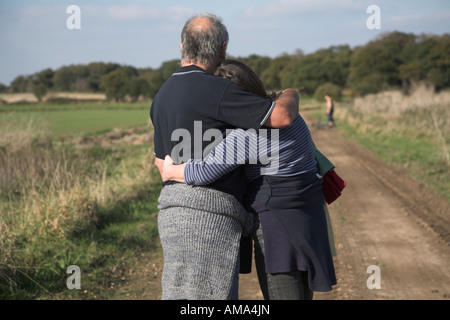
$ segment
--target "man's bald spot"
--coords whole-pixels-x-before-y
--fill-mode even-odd
[[[200,32],[211,28],[213,25],[213,23],[211,19],[207,17],[197,17],[193,19],[192,19],[189,26],[191,30],[196,31],[200,31]]]

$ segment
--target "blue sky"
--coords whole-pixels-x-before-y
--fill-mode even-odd
[[[247,56],[254,53],[274,57],[284,53],[293,53],[299,48],[306,54],[333,45],[347,44],[353,47],[365,44],[385,32],[394,31],[437,34],[450,33],[450,1],[446,0],[250,0],[213,1],[209,0],[167,0],[163,1],[141,0],[1,0],[0,5],[0,82],[8,85],[17,75],[28,75],[47,68],[55,70],[63,65],[82,64],[99,61],[120,63],[140,67],[158,68],[162,62],[179,58],[180,33],[186,19],[199,12],[211,12],[221,17],[230,34],[228,53],[234,56]],[[65,24],[70,15],[66,13],[68,5],[79,5],[81,12],[81,30],[69,30]],[[366,12],[367,6],[377,4],[381,11],[381,30],[371,30],[366,27],[366,21],[370,15]]]

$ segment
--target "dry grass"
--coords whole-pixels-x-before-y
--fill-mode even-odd
[[[436,94],[433,90],[420,85],[411,95],[407,96],[403,95],[400,91],[389,91],[376,94],[367,95],[361,98],[355,98],[353,105],[348,108],[343,108],[337,111],[337,117],[341,118],[347,123],[358,128],[357,131],[361,133],[379,132],[385,136],[395,133],[412,139],[423,136],[431,136],[440,147],[439,156],[450,166],[450,92],[443,92]]]
[[[49,93],[42,98],[44,102],[48,100],[57,99],[66,99],[82,101],[106,101],[106,95],[102,93],[92,93],[70,92],[54,92]],[[22,102],[37,103],[38,100],[33,93],[2,93],[0,96],[0,102],[3,101],[9,104],[14,104]]]
[[[41,248],[45,248],[49,242],[68,241],[78,233],[95,229],[98,222],[99,208],[105,208],[112,204],[131,197],[154,179],[150,173],[153,168],[153,154],[150,148],[136,156],[110,160],[107,155],[89,153],[87,148],[79,148],[76,143],[66,145],[51,140],[47,127],[31,119],[21,120],[2,115],[0,119],[0,294],[5,282],[10,286],[15,286],[14,275],[28,268],[37,268],[42,252],[30,252],[30,247],[40,247],[36,243],[42,243]]]
[[[419,86],[408,96],[403,95],[400,91],[390,91],[367,95],[361,98],[355,98],[353,102],[338,104],[336,112],[336,117],[348,135],[355,139],[370,149],[383,160],[394,163],[402,167],[414,178],[450,201],[450,91],[437,92],[424,86]]]

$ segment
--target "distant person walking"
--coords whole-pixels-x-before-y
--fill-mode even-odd
[[[324,97],[327,103],[327,112],[326,112],[328,119],[328,125],[329,127],[333,127],[335,126],[334,117],[333,119],[334,107],[334,102],[332,98],[328,95],[325,95]]]

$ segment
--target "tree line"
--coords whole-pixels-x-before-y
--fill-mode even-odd
[[[299,49],[293,54],[284,54],[274,58],[254,54],[247,57],[233,57],[247,63],[260,77],[269,90],[292,87],[307,95],[316,95],[319,100],[325,92],[338,99],[344,88],[354,96],[359,96],[399,87],[407,94],[413,84],[422,82],[438,91],[450,87],[450,34],[438,35],[415,35],[410,33],[392,32],[380,36],[363,46],[351,48],[347,45],[333,46],[306,55]],[[39,99],[48,92],[105,92],[108,98],[118,101],[122,100],[128,95],[134,102],[141,96],[153,98],[161,86],[179,66],[179,60],[172,60],[163,63],[158,69],[140,68],[114,63],[95,62],[85,65],[74,65],[64,66],[54,71],[49,68],[28,76],[19,75],[8,86],[0,84],[0,92],[33,92]]]

